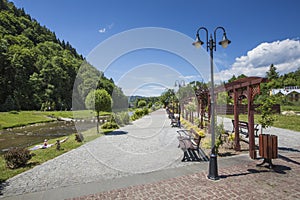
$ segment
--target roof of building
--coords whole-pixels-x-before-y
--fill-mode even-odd
[[[272,95],[275,95],[280,93],[284,95],[287,95],[294,92],[296,93],[300,93],[300,88],[297,86],[291,86],[287,87],[278,89],[272,89],[271,92]]]

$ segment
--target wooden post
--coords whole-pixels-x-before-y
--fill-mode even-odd
[[[200,105],[201,109],[200,113],[201,111],[200,116],[201,116],[200,121],[200,125],[201,127],[199,128],[203,129],[204,125],[204,120],[203,120],[205,112],[204,108],[205,110],[205,108],[203,104],[203,100],[201,100],[201,107]]]
[[[249,154],[252,159],[256,159],[255,143],[254,128],[254,115],[253,98],[253,89],[251,86],[247,86],[247,90],[248,108],[248,125],[249,145]]]
[[[239,118],[238,103],[238,93],[237,89],[234,89],[234,124],[235,140],[235,149],[236,151],[240,151],[241,150],[240,147],[239,129],[239,125],[238,124]]]

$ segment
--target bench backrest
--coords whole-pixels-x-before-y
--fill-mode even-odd
[[[247,127],[248,129],[248,122],[240,121],[238,121],[238,125],[242,127]],[[232,123],[234,127],[234,121],[236,120],[232,120]]]

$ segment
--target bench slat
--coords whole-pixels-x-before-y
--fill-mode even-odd
[[[240,121],[238,121],[238,124],[240,133],[243,133],[243,130],[241,129],[245,129],[247,130],[246,137],[248,137],[249,133],[248,135],[249,130],[249,126],[248,122]],[[259,124],[256,124],[254,127],[255,136],[258,137],[257,131],[258,133],[259,127],[258,129]],[[233,128],[232,132],[234,132],[235,127],[234,126],[234,120],[232,120]]]

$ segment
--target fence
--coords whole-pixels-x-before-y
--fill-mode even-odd
[[[233,115],[234,113],[234,105],[216,105],[216,113],[219,114],[224,114]],[[248,105],[240,104],[238,106],[238,110],[239,114],[247,114],[248,110]],[[272,109],[275,112],[273,113],[279,114],[281,113],[280,104],[275,104]],[[261,105],[254,105],[255,113],[255,114],[259,114],[259,112],[255,109]]]

